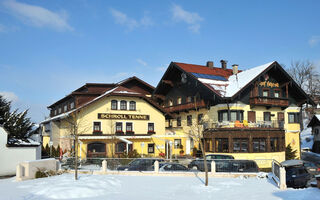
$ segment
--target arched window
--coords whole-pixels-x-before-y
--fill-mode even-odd
[[[129,110],[136,110],[136,102],[134,101],[130,101]]]
[[[127,101],[123,100],[121,100],[120,103],[120,110],[127,110]]]
[[[117,100],[112,100],[111,103],[111,109],[113,110],[117,110],[117,106],[118,102]]]

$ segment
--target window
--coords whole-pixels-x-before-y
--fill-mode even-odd
[[[253,138],[253,152],[266,152],[266,139],[264,138]]]
[[[58,109],[58,110],[59,115],[62,111],[62,108],[60,106]]]
[[[179,117],[181,116],[177,117],[177,126],[181,126],[181,117]]]
[[[133,132],[133,123],[129,122],[127,122],[126,125],[126,132]]]
[[[93,126],[94,124],[93,128],[93,131],[96,132],[101,132],[101,122],[94,122]]]
[[[277,138],[270,138],[270,151],[273,152],[278,152],[279,150],[279,139]]]
[[[271,113],[269,112],[264,112],[264,121],[271,121]]]
[[[300,119],[300,113],[288,113],[288,122],[291,123],[299,123]]]
[[[117,110],[118,108],[117,107],[118,101],[116,100],[112,100],[111,103],[111,109],[113,110]]]
[[[154,144],[148,144],[148,153],[154,153]]]
[[[221,110],[219,111],[218,112],[218,118],[219,122],[228,121],[243,121],[243,110],[230,110],[230,112],[227,111],[229,110]]]
[[[203,120],[202,122],[203,118],[203,114],[198,114],[198,118],[197,121],[198,119],[198,124],[202,124]]]
[[[116,132],[122,132],[122,122],[116,122]]]
[[[64,105],[64,111],[65,113],[68,109],[68,106],[66,105]]]
[[[148,123],[148,132],[154,132],[154,123]]]
[[[275,90],[274,92],[274,96],[275,98],[279,98],[280,96],[280,91],[279,90]]]
[[[75,107],[75,103],[73,102],[71,102],[70,105],[70,109],[73,109]]]
[[[182,99],[183,98],[179,97],[177,99],[177,104],[181,104],[182,103]]]
[[[173,102],[172,99],[169,99],[168,102],[168,106],[173,106]]]
[[[246,138],[240,138],[236,139],[233,139],[233,152],[248,152],[248,139]]]
[[[192,115],[188,115],[187,118],[187,126],[191,126],[192,124]]]
[[[215,151],[217,152],[221,152],[228,153],[229,151],[229,145],[228,138],[216,138],[215,143],[215,149],[216,147]]]
[[[319,129],[317,127],[314,132],[315,134],[316,137],[319,133]]]
[[[57,115],[57,110],[55,108],[54,113],[54,115]]]
[[[121,100],[120,103],[120,110],[127,110],[127,101],[123,100]]]
[[[188,103],[192,102],[192,97],[188,96],[186,100],[187,102]]]
[[[129,110],[134,110],[132,111],[136,110],[136,102],[134,101],[130,101],[129,108]]]
[[[263,97],[268,97],[269,95],[269,90],[263,90]]]
[[[174,142],[174,149],[180,149],[182,147],[181,143],[181,139],[175,139]]]
[[[115,147],[116,149],[115,148],[116,153],[122,153],[126,151],[126,143],[122,142],[118,142],[120,143],[117,143]]]

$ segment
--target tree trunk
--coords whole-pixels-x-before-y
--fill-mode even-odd
[[[206,159],[204,147],[202,142],[200,138],[200,148],[202,152],[202,154],[204,161],[205,178],[205,186],[208,186],[208,170],[207,161]]]
[[[75,151],[75,167],[74,165],[75,169],[75,180],[78,180],[78,138],[76,134],[75,137],[75,143],[74,147],[75,145],[74,149],[75,147],[74,153]]]

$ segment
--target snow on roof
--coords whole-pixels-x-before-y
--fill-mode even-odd
[[[40,143],[33,140],[29,138],[25,139],[25,140],[13,138],[9,138],[8,140],[8,144],[11,145],[25,146],[29,146],[40,145]]]
[[[228,79],[228,81],[216,80],[200,78],[198,78],[198,80],[207,85],[209,85],[222,96],[225,97],[231,97],[234,95],[256,77],[272,64],[275,61],[259,66],[240,72],[236,75],[231,75]]]
[[[315,117],[317,117],[317,118],[320,122],[320,114],[316,114]]]
[[[75,109],[68,111],[68,112],[60,114],[50,118],[48,118],[45,120],[39,123],[42,124],[52,121],[53,120],[55,120],[62,119],[68,117],[70,113],[71,113],[76,110]]]
[[[261,73],[273,63],[276,61],[273,61],[260,66],[259,66],[243,71],[242,72],[235,75],[230,76],[229,79],[229,84],[226,89],[226,97],[231,97],[234,95],[241,89],[245,86],[256,77]]]

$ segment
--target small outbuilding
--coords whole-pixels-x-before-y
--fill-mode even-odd
[[[0,176],[15,175],[16,173],[16,167],[20,162],[29,161],[40,159],[41,159],[41,146],[39,142],[36,142],[31,139],[22,140],[18,139],[11,139],[8,137],[9,135],[7,131],[1,126],[0,127],[0,162],[1,160],[0,169]]]
[[[314,153],[320,153],[320,114],[317,114],[313,116],[307,127],[311,127],[312,129],[312,134],[314,137],[314,141],[313,145],[312,150]]]

